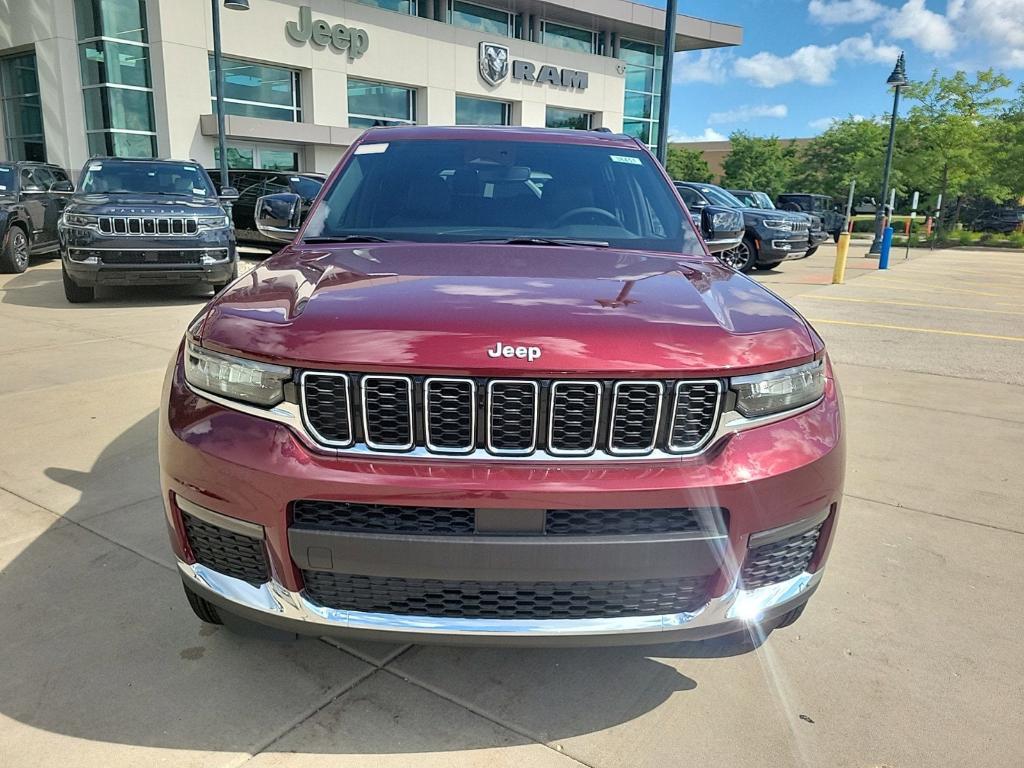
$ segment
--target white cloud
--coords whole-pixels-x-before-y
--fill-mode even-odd
[[[710,113],[706,122],[710,125],[730,124],[749,121],[761,118],[785,118],[788,114],[788,107],[784,104],[742,106],[726,111]]]
[[[858,37],[850,37],[830,46],[807,45],[786,56],[763,52],[736,61],[734,67],[735,74],[760,86],[769,88],[794,82],[803,82],[815,85],[829,84],[839,61],[894,62],[900,50],[892,45],[876,43],[871,35],[867,33]]]
[[[673,65],[673,82],[678,83],[698,82],[711,83],[720,83],[726,81],[728,74],[728,65],[732,55],[723,50],[715,49],[707,49],[696,52],[679,53],[674,56]]]
[[[827,130],[834,124],[842,120],[849,119],[858,122],[865,120],[865,116],[858,114],[851,114],[846,117],[832,116],[824,117],[810,121],[808,124],[813,130],[820,132]]]
[[[697,142],[726,141],[728,137],[711,128],[706,128],[701,134],[695,135],[689,135],[673,131],[669,135],[669,142],[680,142],[684,143]]]
[[[1024,0],[950,0],[947,13],[954,29],[961,31],[967,36],[976,38],[985,46],[991,61],[1004,68],[1024,68]]]
[[[889,34],[896,39],[908,39],[913,41],[918,48],[933,54],[947,54],[956,48],[957,42],[953,26],[947,17],[926,8],[924,0],[908,0],[899,10],[887,15],[884,24]],[[1024,6],[1020,6],[1019,12],[1024,14]],[[962,5],[954,0],[954,6]]]
[[[810,0],[807,11],[814,20],[827,25],[834,25],[850,23],[861,23],[876,20],[889,10],[882,4],[876,0]]]

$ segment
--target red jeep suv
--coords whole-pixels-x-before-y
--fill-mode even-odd
[[[190,604],[202,621],[218,623],[226,612],[298,633],[415,641],[526,644],[634,643],[706,638],[792,623],[820,581],[836,524],[845,469],[841,395],[821,339],[792,306],[711,257],[667,175],[644,147],[629,137],[606,133],[514,128],[395,127],[369,130],[351,147],[300,225],[300,200],[289,193],[263,197],[256,214],[263,231],[295,242],[220,293],[191,323],[166,377],[159,431],[161,478],[171,539]]]

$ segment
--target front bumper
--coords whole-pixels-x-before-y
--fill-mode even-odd
[[[169,238],[93,236],[84,230],[65,230],[62,234],[61,252],[64,268],[75,283],[84,286],[110,285],[211,284],[227,283],[234,276],[237,262],[237,251],[234,238],[217,231],[187,237]]]
[[[767,231],[758,237],[758,260],[762,262],[774,262],[795,259],[802,257],[810,247],[807,233],[801,233],[791,236],[771,231]]]
[[[617,644],[705,638],[736,632],[754,623],[768,624],[808,599],[819,582],[835,528],[843,480],[844,450],[840,396],[831,373],[823,401],[795,416],[723,437],[702,456],[652,461],[574,463],[338,456],[313,452],[289,427],[211,402],[187,388],[177,364],[168,373],[160,422],[161,479],[171,539],[186,586],[231,613],[298,633],[352,635],[391,640],[517,644]],[[574,618],[497,618],[341,608],[317,598],[307,578],[316,574],[359,574],[395,585],[415,580],[436,584],[553,582],[577,585],[599,580],[621,584],[642,579],[707,578],[706,600],[680,611]],[[443,509],[465,507],[481,512],[522,514],[553,509],[613,509],[626,511],[716,507],[727,510],[727,523],[715,535],[597,536],[407,536],[329,533],[311,537],[293,525],[295,501],[303,499]],[[267,558],[265,575],[238,579],[198,561],[185,530],[183,508],[222,528],[252,535]],[[773,583],[745,587],[740,573],[752,548],[774,532],[799,533],[813,528],[819,533],[801,569]]]

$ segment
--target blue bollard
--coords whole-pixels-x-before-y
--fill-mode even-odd
[[[893,227],[887,226],[883,232],[883,237],[880,250],[879,267],[880,270],[888,269],[890,252],[893,238]]]

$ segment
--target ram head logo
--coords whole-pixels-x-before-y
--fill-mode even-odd
[[[482,42],[479,48],[479,65],[481,76],[489,85],[494,86],[505,80],[509,73],[510,61],[508,47],[492,43]]]

